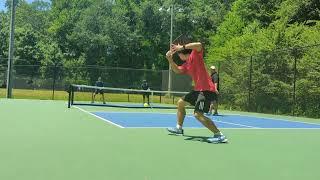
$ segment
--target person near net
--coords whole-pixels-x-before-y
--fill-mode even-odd
[[[94,103],[96,95],[99,94],[103,95],[102,96],[103,104],[106,104],[105,100],[104,93],[103,89],[98,89],[99,88],[95,89],[95,90],[92,97],[92,103]],[[99,77],[95,84],[95,86],[100,87],[104,87],[104,83],[102,82],[101,77]]]
[[[218,103],[219,87],[219,76],[215,66],[211,66],[210,68],[211,74],[211,79],[213,83],[214,84],[216,89],[215,92],[216,92],[215,95],[216,96],[212,102],[211,102],[209,110],[208,115],[212,115],[213,108],[214,110],[213,116],[214,115],[218,115]]]
[[[150,93],[148,92],[144,92],[142,93],[143,97],[143,104],[145,104],[145,98],[147,98],[147,104],[150,105],[150,97],[149,99]],[[150,88],[146,80],[143,80],[141,87],[142,90],[150,90]]]
[[[211,143],[225,143],[229,140],[220,131],[212,120],[203,114],[209,111],[210,102],[214,100],[216,90],[215,86],[212,82],[210,77],[206,70],[204,63],[203,56],[203,48],[201,42],[196,42],[192,43],[189,41],[184,40],[179,42],[171,45],[170,50],[166,53],[166,57],[174,72],[178,74],[186,74],[192,77],[195,84],[194,90],[190,92],[180,99],[178,100],[177,107],[177,123],[176,127],[168,128],[166,129],[171,133],[179,135],[183,135],[184,133],[183,127],[184,119],[186,115],[186,111],[185,107],[188,103],[195,106],[194,113],[195,118],[207,128],[213,132],[213,137],[208,138],[207,141]],[[179,67],[173,60],[173,53],[178,53],[179,58],[185,62]]]

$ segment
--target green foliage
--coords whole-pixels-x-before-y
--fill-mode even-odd
[[[142,79],[148,79],[152,81],[160,81],[159,73],[155,72],[151,74],[139,72],[131,74],[118,71],[112,72],[105,67],[148,69],[168,69],[168,64],[165,58],[165,54],[169,47],[170,35],[170,8],[173,4],[173,39],[181,34],[185,34],[193,38],[193,40],[202,42],[205,48],[205,59],[208,65],[214,64],[219,67],[221,81],[222,103],[232,108],[262,112],[291,114],[294,108],[296,114],[306,116],[319,117],[320,99],[319,68],[320,46],[311,46],[320,43],[320,4],[318,0],[171,0],[54,0],[50,2],[39,0],[29,4],[24,0],[19,0],[16,17],[15,63],[17,75],[26,76],[31,79],[36,76],[50,79],[54,77],[67,83],[80,83],[91,84],[101,75],[111,86],[139,86]],[[7,61],[10,11],[0,12],[0,63],[5,65]],[[293,84],[296,78],[296,86],[295,97],[293,91]],[[27,68],[18,68],[21,64],[30,66]],[[296,65],[296,76],[294,76],[295,61]],[[5,3],[10,8],[10,0]],[[114,78],[114,74],[119,74],[118,78]],[[132,83],[127,85],[124,81]],[[296,100],[294,105],[294,96]]]
[[[25,75],[30,76],[31,79],[35,76],[39,74],[39,66],[41,63],[42,58],[43,60],[43,54],[38,43],[39,41],[38,35],[33,31],[30,30],[33,29],[29,26],[31,25],[27,25],[22,28],[17,28],[15,34],[17,42],[16,45],[15,54],[17,59],[13,62],[16,67],[16,73],[19,75]],[[24,65],[23,66],[27,65],[27,67],[20,67],[20,65]]]
[[[61,77],[63,74],[61,71],[61,69],[64,63],[63,62],[64,60],[62,52],[59,47],[55,42],[42,42],[41,45],[42,50],[44,55],[44,59],[41,62],[41,74],[45,77],[53,77],[53,73],[54,74],[58,73]],[[57,72],[58,70],[59,72],[59,73]]]
[[[8,46],[9,34],[9,23],[7,23],[8,21],[8,17],[5,13],[1,12],[0,13],[0,46],[0,64],[3,64],[5,61],[8,55],[8,54],[7,50],[9,45]]]
[[[218,32],[211,37],[212,42],[209,51],[208,59],[212,64],[221,63],[220,73],[224,77],[222,82],[227,84],[222,87],[222,92],[230,93],[226,100],[230,105],[238,108],[261,112],[290,114],[293,110],[295,114],[307,116],[319,117],[318,111],[320,99],[317,93],[319,86],[318,81],[313,80],[319,78],[319,55],[320,45],[312,46],[320,43],[319,38],[319,15],[314,12],[319,12],[319,2],[311,0],[297,1],[288,0],[282,1],[238,0],[233,5],[232,9],[218,28]],[[250,82],[250,60],[252,56],[252,78]],[[296,77],[294,77],[295,61],[297,62]],[[296,84],[295,97],[293,86],[295,78]],[[294,97],[297,98],[294,105]]]

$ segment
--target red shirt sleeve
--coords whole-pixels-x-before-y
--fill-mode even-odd
[[[192,50],[192,51],[189,58],[183,65],[179,66],[178,65],[178,69],[182,71],[183,74],[187,74],[191,71],[192,67],[190,66],[194,66],[194,63],[198,63],[199,62],[195,62],[193,61],[198,61],[203,58],[203,51],[202,49],[199,53],[197,50]]]

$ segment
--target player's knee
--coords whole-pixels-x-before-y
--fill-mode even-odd
[[[181,108],[185,107],[185,101],[184,101],[181,99],[179,99],[177,103],[178,107],[183,107]]]
[[[194,117],[198,119],[202,117],[204,115],[202,114],[204,113],[200,112],[195,111],[194,113]]]

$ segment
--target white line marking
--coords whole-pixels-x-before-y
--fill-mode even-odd
[[[75,106],[72,107],[74,107],[81,111],[91,115],[97,118],[99,118],[99,119],[109,123],[120,128],[124,128],[124,127],[112,122],[112,121],[106,119],[101,117],[94,114],[79,107]]]
[[[251,126],[240,124],[227,122],[216,120],[212,121],[214,122],[218,122],[228,124],[239,126],[250,128],[254,128],[259,129],[259,127]],[[195,118],[192,116],[186,116],[188,117],[196,119],[197,118]]]
[[[218,122],[232,125],[240,126],[249,128],[262,129],[259,127],[251,126],[240,124],[227,122],[216,120],[212,121],[214,122]]]
[[[304,121],[290,120],[282,119],[278,119],[275,117],[259,117],[252,115],[246,115],[236,114],[237,116],[248,117],[260,119],[274,120],[279,121],[293,122],[300,123],[308,124],[312,125],[316,125],[320,126],[320,124],[316,123],[313,123]],[[294,118],[300,118],[298,117],[291,117]],[[308,127],[307,129],[309,129]]]
[[[178,114],[175,112],[170,113],[162,112],[164,113],[160,112],[146,112],[140,111],[142,112],[135,112],[137,111],[133,112],[124,112],[118,111],[120,112],[113,111],[115,112],[101,111],[96,111],[94,112],[103,113],[109,113],[120,114],[118,113],[125,114],[136,114],[140,113],[145,114]]]
[[[220,129],[241,130],[320,130],[320,128],[249,128],[245,127],[243,128],[218,128]],[[133,129],[159,129],[168,128],[166,127],[126,127],[124,128]],[[184,127],[184,129],[206,129],[208,128],[202,127]]]
[[[127,113],[125,114],[135,114],[139,113],[148,114],[171,114],[169,115],[173,114],[175,115],[178,113],[176,112],[146,112],[148,111],[144,112],[145,111],[138,112],[134,111],[130,112],[114,111],[107,112],[109,111],[96,111],[94,112],[103,113],[110,113],[119,114],[119,113],[123,114]],[[221,117],[231,115],[241,115],[239,114],[222,114],[224,115],[212,116],[213,117]],[[188,114],[185,115],[187,116],[191,116],[193,117],[192,113],[188,113]]]

